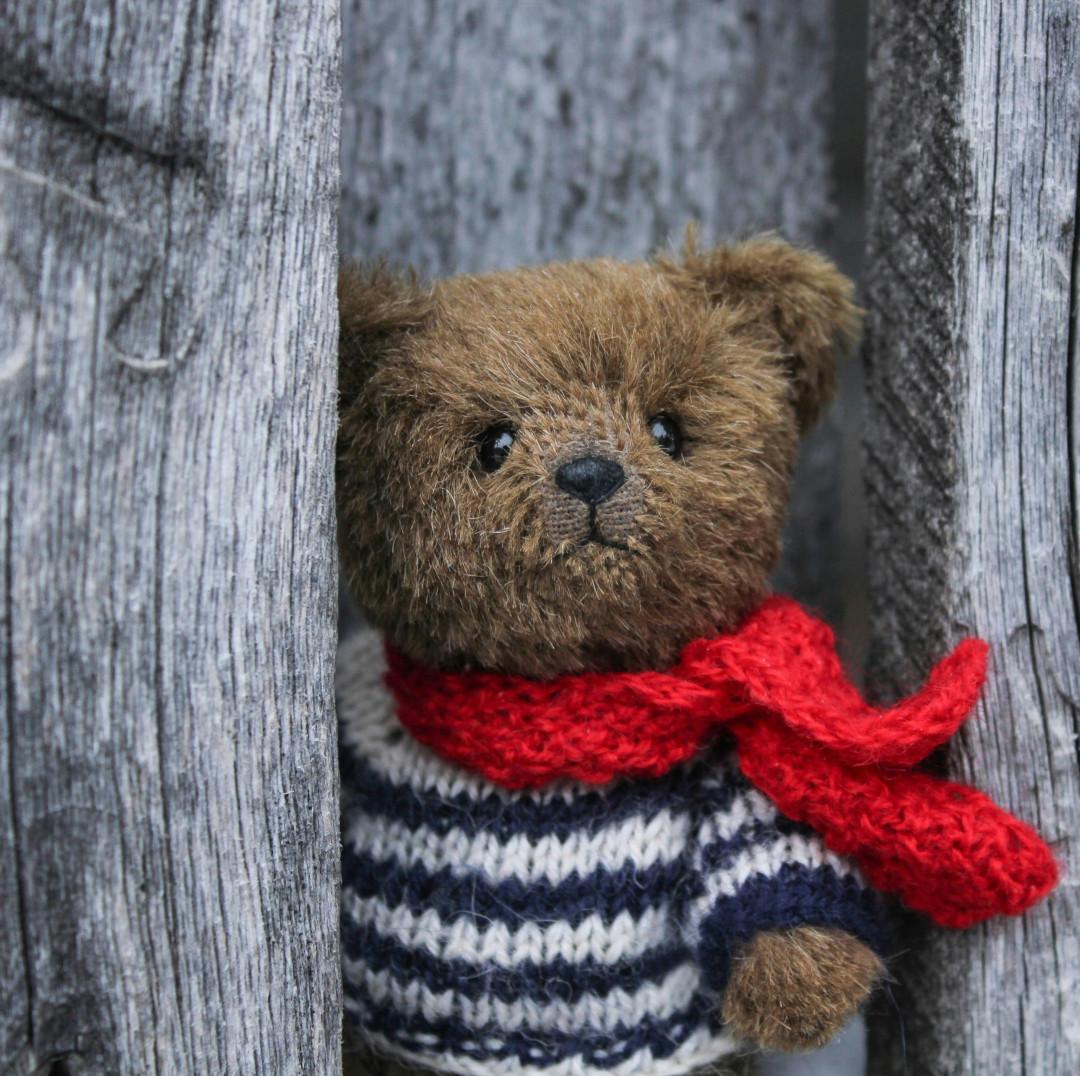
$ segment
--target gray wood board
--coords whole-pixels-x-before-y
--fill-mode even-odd
[[[9,0],[0,6],[0,755],[0,1072],[80,1074],[333,1073],[339,1064],[337,779],[332,687],[336,582],[333,533],[339,82],[337,5],[235,0],[120,5],[103,0],[54,5]]]
[[[1077,171],[1080,160],[1080,20],[1072,0],[1016,3],[876,0],[871,24],[870,200],[867,484],[870,519],[871,683],[882,696],[914,688],[949,645],[965,634],[976,633],[992,644],[991,675],[975,718],[947,752],[947,768],[1036,825],[1070,869],[1080,818],[1077,725],[1080,685],[1078,625],[1077,402]],[[885,1012],[878,1030],[886,1049],[875,1072],[1053,1076],[1080,1072],[1080,903],[1069,877],[1050,900],[1020,919],[1000,920],[964,933],[919,928],[918,945],[899,965],[895,1008]]]

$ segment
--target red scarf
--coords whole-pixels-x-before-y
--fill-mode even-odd
[[[534,788],[563,777],[600,785],[617,777],[655,777],[694,755],[721,725],[735,737],[741,771],[784,815],[815,828],[832,850],[855,860],[874,887],[891,892],[944,927],[964,927],[997,914],[1018,914],[1053,889],[1059,872],[1049,849],[1033,830],[975,790],[911,768],[958,729],[973,707],[985,676],[987,645],[969,638],[936,666],[922,691],[884,711],[869,707],[843,674],[831,629],[786,598],[772,597],[731,634],[697,640],[686,647],[677,666],[664,672],[574,674],[545,681],[488,673],[445,673],[419,666],[390,648],[387,682],[396,698],[398,718],[416,739],[444,757],[511,789]]]

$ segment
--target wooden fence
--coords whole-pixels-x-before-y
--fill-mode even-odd
[[[339,1061],[337,943],[338,827],[332,682],[336,588],[332,487],[335,396],[335,245],[339,95],[338,14],[330,0],[40,4],[0,4],[0,475],[4,568],[0,592],[0,1073],[119,1074],[332,1073]]]
[[[914,684],[951,641],[973,631],[992,643],[991,674],[976,720],[964,729],[949,752],[949,768],[1035,823],[1070,869],[1080,816],[1077,722],[1080,711],[1080,519],[1078,293],[1078,168],[1080,164],[1080,11],[1074,2],[900,1],[872,5],[869,217],[866,484],[870,514],[871,684],[886,694]],[[946,1074],[1062,1074],[1080,1072],[1080,902],[1075,878],[1068,875],[1058,893],[1018,921],[997,921],[966,933],[928,932],[913,951],[896,1001],[906,1029],[907,1063],[893,1021],[889,1048],[879,1049],[881,1071]]]
[[[684,0],[680,3],[468,0],[236,0],[119,4],[106,0],[0,0],[0,1062],[0,1072],[23,1074],[332,1073],[338,1068],[337,807],[332,690],[336,574],[332,516],[336,241],[343,256],[390,252],[433,274],[599,252],[634,257],[673,240],[691,217],[711,236],[768,228],[828,245],[831,218],[829,129],[835,29],[831,0]],[[1080,21],[1073,0],[871,0],[866,453],[872,689],[884,696],[915,686],[951,640],[974,630],[992,642],[994,672],[979,719],[948,753],[947,765],[1041,826],[1067,863],[1080,814],[1077,755],[1078,649],[1077,165],[1080,158]],[[875,1073],[1063,1076],[1080,1071],[1080,929],[1076,889],[1070,882],[1028,917],[959,935],[925,931],[877,1013]],[[835,411],[805,451],[781,584],[839,617],[843,611],[840,471],[845,417]]]

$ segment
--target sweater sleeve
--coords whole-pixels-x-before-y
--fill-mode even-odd
[[[826,849],[819,835],[779,814],[769,800],[751,786],[740,773],[733,754],[704,781],[692,859],[693,879],[685,919],[688,940],[696,951],[708,986],[719,993],[727,983],[733,955],[738,946],[760,931],[807,925],[838,927],[852,933],[880,954],[887,943],[883,903],[879,895],[868,887],[855,866]]]

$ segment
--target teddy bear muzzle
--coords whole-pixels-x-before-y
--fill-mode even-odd
[[[545,525],[548,538],[560,551],[568,553],[592,545],[628,552],[632,550],[631,542],[639,533],[638,518],[642,512],[644,483],[619,455],[591,446],[584,451],[575,452],[568,458],[561,458],[552,469],[552,485],[545,500]]]

